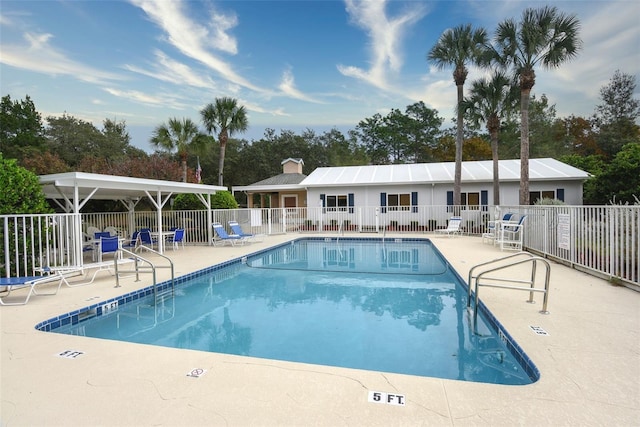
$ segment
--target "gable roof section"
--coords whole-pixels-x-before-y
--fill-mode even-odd
[[[283,165],[288,162],[291,162],[300,164],[304,164],[304,162],[302,158],[290,158],[292,157],[285,159],[281,162],[281,165]]]
[[[285,190],[295,190],[303,188],[300,184],[308,175],[295,173],[283,173],[246,186],[233,186],[232,191],[249,191],[253,192]]]
[[[273,177],[271,177],[253,184],[251,186],[273,185],[277,186],[279,185],[283,185],[300,184],[308,175],[293,173],[284,173]]]
[[[432,163],[333,167],[318,168],[299,184],[304,187],[345,186],[399,184],[454,183],[455,162],[450,162]],[[586,180],[590,175],[586,172],[551,158],[529,160],[529,181],[572,180]],[[491,159],[486,161],[466,161],[462,163],[462,183],[479,182],[493,182],[493,168]],[[499,174],[501,182],[520,181],[520,160],[499,160]]]

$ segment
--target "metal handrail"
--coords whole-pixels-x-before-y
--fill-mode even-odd
[[[534,255],[528,252],[523,251],[517,253],[500,258],[485,262],[474,266],[469,270],[468,281],[468,299],[467,306],[470,307],[471,297],[471,283],[474,278],[473,273],[475,269],[492,264],[504,261],[513,258],[521,256],[526,256],[530,258],[534,256]],[[497,280],[502,280],[500,279],[494,279]]]
[[[474,276],[475,278],[475,284],[474,288],[475,298],[474,311],[473,318],[474,330],[477,334],[477,315],[479,303],[479,287],[484,286],[489,287],[529,291],[530,295],[527,302],[534,303],[533,298],[533,292],[544,292],[543,306],[540,313],[545,314],[549,314],[547,308],[549,291],[550,273],[550,265],[548,261],[543,258],[531,255],[526,259],[512,262],[485,270],[481,272],[476,276],[472,275],[473,270],[478,267],[484,266],[518,256],[520,256],[527,253],[520,253],[509,256],[474,266],[469,273],[469,295],[467,309],[471,306],[470,297],[471,287]],[[520,265],[527,263],[531,263],[532,267],[531,280],[525,280],[507,279],[491,277],[486,277],[486,279],[499,282],[505,282],[529,284],[529,287],[504,285],[495,283],[481,283],[480,281],[486,275],[490,273]],[[546,267],[544,289],[535,288],[536,267],[538,262],[542,262]]]
[[[153,276],[153,282],[154,298],[157,298],[157,283],[156,268],[171,268],[171,286],[172,294],[175,293],[175,278],[173,261],[167,256],[146,246],[145,249],[165,259],[169,262],[169,266],[157,266],[149,260],[135,253],[123,248],[118,249],[118,252],[128,255],[134,259],[134,270],[130,271],[123,271],[123,273],[136,273],[136,281],[139,281],[139,275],[141,268],[139,265],[139,261],[141,261],[148,264]],[[114,264],[116,280],[116,288],[120,287],[119,278],[119,273],[117,260],[118,256],[114,257]]]

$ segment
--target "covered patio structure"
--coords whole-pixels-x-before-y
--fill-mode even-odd
[[[189,183],[78,172],[44,175],[39,177],[40,183],[47,199],[53,200],[65,213],[75,214],[75,220],[69,233],[74,236],[71,249],[77,265],[82,265],[82,251],[83,239],[81,215],[81,211],[88,201],[92,199],[120,201],[130,214],[129,231],[134,229],[133,213],[138,202],[146,197],[156,209],[157,221],[157,227],[156,231],[160,237],[163,231],[162,210],[173,195],[180,194],[195,194],[207,209],[208,224],[212,222],[211,201],[211,196],[219,191],[227,191],[227,187]],[[163,239],[158,239],[158,251],[163,254],[164,248]],[[209,227],[208,233],[210,242],[212,236],[212,231]]]

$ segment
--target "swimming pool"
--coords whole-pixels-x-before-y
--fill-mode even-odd
[[[519,385],[532,383],[539,378],[538,370],[485,307],[480,307],[478,334],[474,333],[466,304],[467,292],[464,283],[428,239],[390,239],[303,238],[265,250],[180,278],[175,290],[154,298],[152,290],[147,289],[52,319],[37,326],[40,330],[116,340],[297,362],[489,383]]]

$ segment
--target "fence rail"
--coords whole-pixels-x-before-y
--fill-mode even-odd
[[[447,226],[448,219],[454,215],[463,217],[462,232],[469,235],[480,235],[486,231],[488,221],[499,218],[508,212],[526,216],[523,248],[597,274],[640,286],[640,206],[484,206],[473,208],[458,206],[410,206],[406,210],[381,207],[298,208],[213,210],[211,219],[226,226],[229,220],[236,220],[245,231],[269,235],[287,233],[341,233],[345,232],[376,233],[389,232],[412,233],[430,233]],[[110,230],[125,237],[142,228],[157,229],[157,212],[121,212],[108,213],[66,214],[34,215],[0,215],[0,273],[3,277],[32,275],[41,267],[51,265],[78,265],[83,259],[83,242],[90,237],[89,229]],[[211,242],[212,234],[207,211],[162,211],[163,228],[179,227],[185,229],[185,243],[192,245],[205,245]]]

